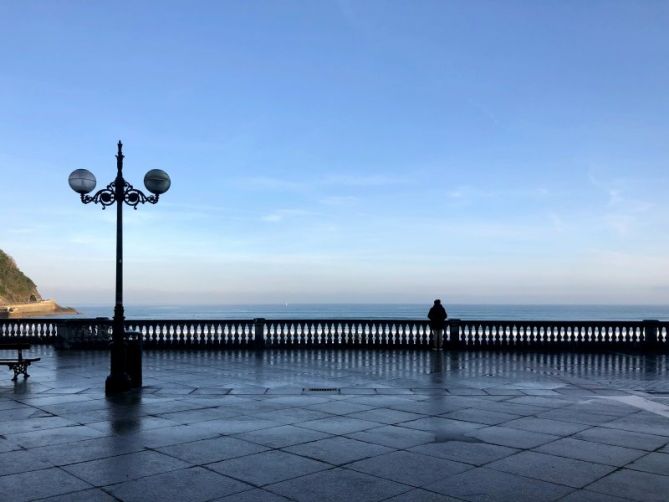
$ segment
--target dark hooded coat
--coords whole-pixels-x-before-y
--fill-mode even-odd
[[[446,311],[441,303],[435,303],[429,311],[428,316],[430,320],[430,325],[432,329],[443,329],[445,326],[445,322],[447,318],[447,314]]]

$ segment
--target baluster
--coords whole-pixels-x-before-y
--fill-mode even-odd
[[[501,346],[504,347],[508,347],[509,345],[509,340],[511,332],[513,331],[514,325],[506,325],[503,330],[501,334]]]
[[[151,347],[155,345],[156,335],[154,326],[150,325],[145,326],[147,329],[146,342],[149,347]]]
[[[264,342],[266,347],[276,346],[276,341],[274,335],[273,329],[272,328],[272,324],[265,319],[264,330]]]
[[[207,323],[201,325],[202,329],[202,342],[205,348],[210,348],[214,346],[213,335],[211,331],[211,325]]]
[[[336,346],[340,346],[343,344],[341,323],[337,322],[332,322],[331,326],[333,337],[333,341]]]
[[[192,347],[197,348],[202,348],[203,344],[202,328],[200,323],[194,322],[191,326]]]
[[[320,347],[330,347],[331,344],[329,339],[327,323],[320,321],[314,321],[315,328],[316,332],[317,342]]]
[[[183,335],[184,345],[189,348],[192,347],[193,341],[193,325],[189,323],[185,323],[181,326],[183,326]]]
[[[228,333],[227,335],[228,343],[234,347],[238,347],[240,343],[239,333],[238,332],[238,325],[233,322],[228,327]]]
[[[274,325],[275,332],[279,339],[279,343],[281,346],[285,346],[290,344],[290,341],[283,328],[283,326],[279,323],[278,323]]]
[[[278,346],[279,342],[275,328],[274,323],[273,325],[270,321],[266,321],[265,328],[265,341],[266,345],[271,346]]]
[[[301,332],[304,343],[305,346],[309,346],[313,345],[313,342],[311,337],[311,333],[309,329],[309,327],[306,322],[304,323],[299,323],[298,321],[297,326],[298,330]]]
[[[295,322],[291,322],[289,326],[289,330],[292,338],[293,336],[302,347],[306,345],[307,341],[306,336],[300,324]]]
[[[321,338],[321,343],[325,346],[330,348],[333,344],[333,340],[331,328],[331,325],[326,322],[318,323],[318,329],[320,330]]]
[[[326,333],[327,333],[326,342],[329,346],[333,346],[337,344],[336,343],[335,327],[334,323],[329,323],[325,322],[323,326]]]

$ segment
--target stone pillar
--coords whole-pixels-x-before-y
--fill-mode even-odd
[[[658,320],[644,320],[643,323],[644,333],[645,349],[648,351],[656,351],[658,347],[658,338],[659,324],[660,324]]]
[[[450,347],[455,349],[460,348],[461,343],[460,334],[460,319],[450,319],[446,322],[448,322],[450,333],[449,339]]]
[[[264,349],[265,345],[265,339],[264,335],[265,331],[265,318],[255,318],[254,321],[255,331],[254,344],[255,348],[260,350]]]

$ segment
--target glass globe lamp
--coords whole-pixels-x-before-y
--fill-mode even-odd
[[[70,187],[76,192],[83,195],[88,193],[95,189],[96,185],[96,179],[92,172],[85,169],[77,169],[70,174],[68,180]]]
[[[159,195],[168,191],[171,185],[171,181],[169,175],[165,171],[158,169],[154,169],[147,172],[144,179],[145,188],[154,194]]]

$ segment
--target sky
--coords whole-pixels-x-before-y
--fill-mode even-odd
[[[72,169],[92,170],[101,189],[115,178],[116,141],[124,142],[126,180],[142,189],[144,172],[158,167],[169,173],[173,185],[157,204],[124,209],[125,300],[130,304],[313,303],[327,302],[426,303],[439,296],[452,303],[669,304],[669,1],[356,1],[93,1],[0,1],[0,245],[38,285],[41,293],[69,306],[114,303],[115,211],[81,203],[66,181]]]

